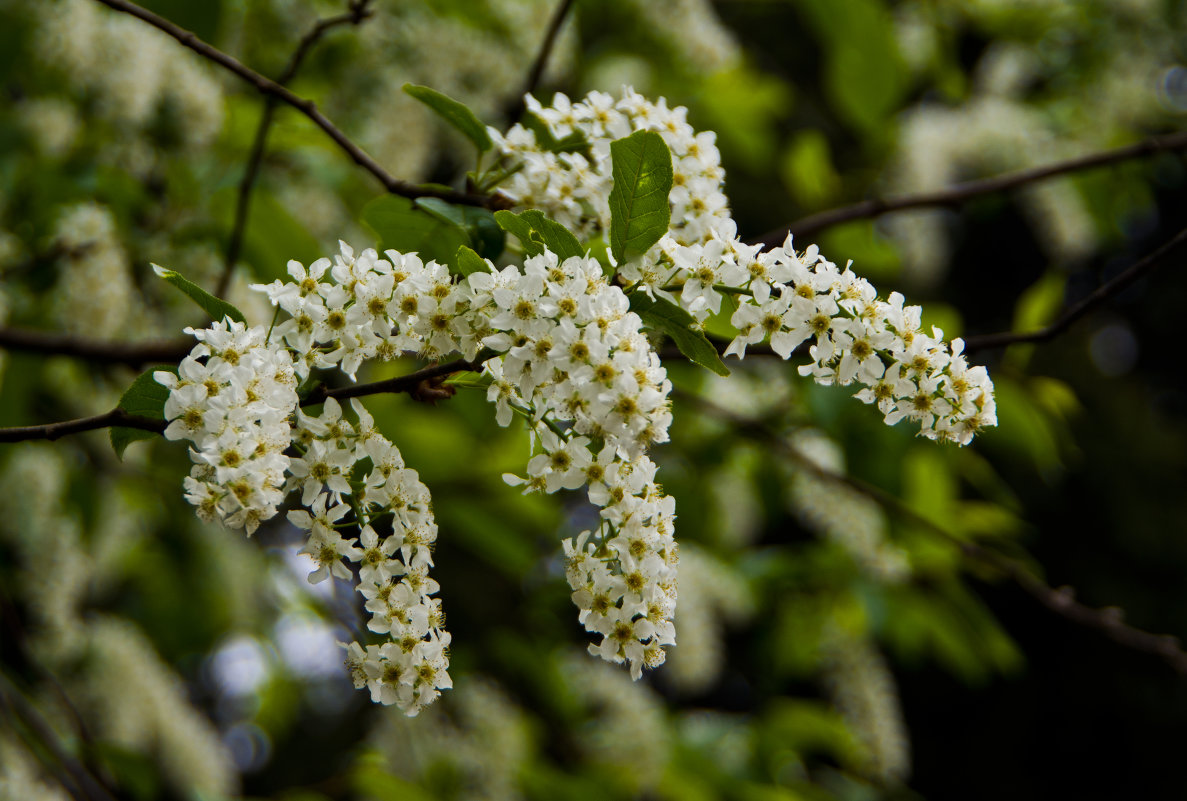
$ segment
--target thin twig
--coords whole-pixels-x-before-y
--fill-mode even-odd
[[[54,766],[48,766],[69,793],[76,798],[97,801],[115,801],[115,797],[100,781],[88,772],[81,762],[68,753],[58,742],[57,735],[36,709],[4,674],[0,671],[0,708],[6,707],[14,721],[18,722],[37,738],[40,744],[53,758],[61,768],[61,772],[53,771]]]
[[[1125,147],[1084,156],[986,179],[961,183],[946,189],[889,199],[875,198],[814,214],[768,232],[750,243],[773,247],[782,244],[788,235],[805,236],[835,225],[856,220],[876,218],[891,212],[928,207],[957,207],[978,196],[1006,191],[1057,176],[1091,169],[1162,152],[1172,152],[1187,149],[1187,130],[1173,134],[1153,138]]]
[[[219,297],[225,296],[239,256],[249,214],[252,191],[261,167],[278,100],[273,94],[266,98],[243,177],[239,185],[234,222],[225,257],[224,268],[214,294]],[[368,6],[372,0],[352,0],[349,11],[320,21],[307,33],[303,36],[284,70],[277,79],[276,83],[284,87],[293,79],[306,56],[325,33],[337,26],[348,24],[358,25],[372,14]]]
[[[500,195],[483,195],[409,183],[393,176],[349,138],[323,114],[312,100],[300,97],[278,83],[258,73],[174,23],[128,0],[95,0],[113,9],[134,16],[159,29],[196,53],[231,72],[265,95],[274,97],[298,110],[320,128],[358,165],[370,173],[391,193],[409,198],[435,197],[460,205],[502,208],[505,201]]]
[[[1169,241],[1131,266],[1119,275],[1099,287],[1087,297],[1070,307],[1053,323],[1044,328],[1030,332],[1004,332],[968,337],[965,341],[965,351],[970,352],[983,349],[1002,347],[1012,344],[1049,341],[1065,331],[1078,320],[1160,265],[1166,255],[1187,241],[1187,227]]]
[[[519,95],[514,111],[510,116],[510,122],[516,122],[526,108],[523,98],[535,91],[539,84],[566,18],[574,4],[574,0],[560,0],[555,10],[540,49],[533,64],[523,90]]]
[[[876,502],[889,512],[924,528],[958,548],[965,557],[995,570],[1011,580],[1036,601],[1054,613],[1081,626],[1093,629],[1126,648],[1160,657],[1180,674],[1187,675],[1187,654],[1176,637],[1148,632],[1126,624],[1122,610],[1116,607],[1094,609],[1076,601],[1074,590],[1067,586],[1054,588],[1041,581],[1016,561],[957,536],[913,509],[894,495],[860,480],[824,469],[802,455],[789,441],[763,422],[739,415],[696,394],[677,388],[671,394],[697,406],[703,411],[729,423],[733,432],[765,445],[771,445],[800,468],[824,480],[846,486]]]
[[[69,335],[26,329],[0,328],[0,347],[48,355],[70,356],[101,363],[140,366],[148,364],[176,364],[192,349],[194,342],[189,338],[160,342],[142,343],[105,342],[81,339]]]
[[[317,405],[329,398],[342,399],[388,393],[415,393],[424,383],[458,372],[479,370],[483,362],[493,357],[493,353],[483,352],[473,361],[459,359],[445,364],[433,365],[407,375],[381,381],[329,389],[318,387],[302,401],[301,406]],[[166,420],[130,415],[119,407],[106,413],[90,417],[34,426],[0,428],[0,443],[33,440],[55,440],[66,435],[119,426],[163,433],[167,426]]]

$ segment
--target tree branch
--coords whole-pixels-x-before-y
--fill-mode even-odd
[[[302,401],[302,406],[315,405],[324,402],[328,397],[340,400],[377,394],[398,393],[415,393],[423,383],[459,372],[480,370],[483,363],[498,354],[490,351],[483,351],[472,361],[460,359],[443,364],[433,365],[407,375],[365,384],[348,385],[343,387],[328,389],[323,386],[318,387]]]
[[[1119,275],[1099,287],[1091,294],[1066,310],[1056,321],[1044,328],[1030,332],[1004,332],[968,337],[965,341],[965,352],[971,352],[982,349],[1002,347],[1018,343],[1049,341],[1065,331],[1082,317],[1160,265],[1165,256],[1187,241],[1187,227],[1163,245],[1131,266]]]
[[[250,209],[251,194],[262,164],[268,136],[274,119],[276,106],[279,101],[275,96],[267,96],[265,101],[243,177],[239,184],[233,229],[229,240],[224,262],[224,269],[214,293],[217,297],[224,297],[228,289],[241,248]],[[357,25],[373,14],[369,7],[371,0],[351,0],[348,12],[319,21],[310,31],[303,36],[284,70],[276,81],[278,85],[285,86],[293,79],[307,54],[326,32],[337,26],[348,24]]]
[[[0,443],[33,440],[55,440],[67,435],[117,426],[144,430],[156,433],[163,433],[168,423],[163,419],[156,419],[132,415],[120,408],[116,408],[106,413],[89,417],[35,426],[0,428]]]
[[[161,342],[145,343],[103,342],[76,338],[69,335],[25,329],[0,328],[0,347],[48,355],[59,355],[70,356],[107,364],[125,364],[131,366],[140,366],[153,363],[168,364],[179,362],[193,347],[193,340],[189,338]]]
[[[689,391],[674,387],[672,394],[695,405],[703,411],[729,423],[733,431],[762,445],[773,445],[785,457],[802,469],[826,481],[843,485],[875,501],[887,511],[922,527],[957,547],[965,557],[995,570],[1011,580],[1028,595],[1054,613],[1078,625],[1095,630],[1126,648],[1160,657],[1180,674],[1187,675],[1187,654],[1176,637],[1148,632],[1126,624],[1122,609],[1115,607],[1094,609],[1076,601],[1074,589],[1067,587],[1054,588],[1041,581],[1016,561],[956,536],[928,518],[920,514],[894,495],[857,479],[825,470],[806,458],[776,431],[761,421],[739,415]]]
[[[495,208],[503,208],[503,199],[498,195],[481,195],[413,184],[394,177],[341,131],[319,110],[313,101],[296,95],[282,85],[258,73],[174,23],[128,0],[95,0],[113,9],[134,16],[159,29],[193,51],[236,75],[264,95],[274,97],[298,110],[320,128],[358,165],[373,175],[390,193],[410,198],[425,197],[436,197],[455,204]]]
[[[925,207],[957,207],[976,197],[1006,191],[1058,176],[1091,169],[1162,152],[1173,152],[1187,149],[1187,130],[1172,134],[1153,138],[1125,147],[1084,156],[986,179],[961,183],[946,189],[887,199],[875,198],[811,215],[769,232],[750,242],[770,248],[782,244],[789,233],[798,236],[806,236],[835,225],[861,219],[873,219],[892,212]]]
[[[403,393],[416,394],[425,383],[458,372],[479,370],[484,362],[497,354],[485,350],[473,362],[461,359],[442,364],[430,366],[410,374],[372,383],[351,385],[330,389],[319,386],[300,402],[303,407],[323,403],[328,398],[345,399],[383,393]],[[118,426],[163,433],[168,424],[166,420],[131,415],[122,409],[117,408],[106,413],[90,417],[34,426],[0,428],[0,443],[33,440],[54,440],[67,435]]]
[[[540,49],[530,71],[523,90],[519,95],[515,110],[510,116],[510,122],[515,122],[520,118],[526,107],[523,98],[535,91],[539,84],[566,18],[574,4],[574,0],[560,0],[555,10]]]

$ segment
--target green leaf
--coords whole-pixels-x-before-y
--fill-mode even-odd
[[[497,223],[492,212],[484,208],[470,207],[463,207],[463,215],[465,219],[465,228],[474,249],[482,258],[495,259],[503,253],[506,243],[506,236],[504,231]]]
[[[221,322],[225,317],[240,323],[246,323],[243,313],[229,303],[210,294],[178,273],[174,271],[152,264],[153,271],[159,276],[182,291],[209,314],[214,321]]]
[[[478,272],[489,272],[489,265],[487,261],[480,256],[472,249],[464,245],[459,247],[456,258],[457,272],[464,277],[467,277],[473,273]]]
[[[641,291],[630,294],[630,307],[642,320],[647,327],[669,336],[682,354],[695,363],[722,376],[727,376],[731,373],[721,360],[715,348],[702,331],[694,327],[696,321],[686,310],[664,299],[653,300]]]
[[[517,237],[521,243],[525,253],[528,257],[538,255],[545,250],[543,240],[534,231],[530,223],[518,214],[508,211],[497,211],[494,215],[496,221],[501,228]]]
[[[462,228],[468,239],[468,243],[481,257],[495,259],[501,254],[505,246],[505,236],[503,229],[499,227],[490,211],[481,208],[455,205],[440,199],[431,198],[419,198],[414,202],[417,208],[422,209],[442,222]]]
[[[481,153],[491,149],[492,143],[484,125],[470,109],[463,104],[431,88],[408,83],[402,87],[405,92],[423,103],[473,142]]]
[[[465,218],[462,212],[462,207],[451,204],[444,200],[432,197],[416,198],[413,204],[418,208],[422,209],[434,217],[444,222],[461,227],[465,225]]]
[[[169,366],[150,370],[138,376],[119,401],[118,407],[132,415],[164,420],[164,407],[169,395],[169,389],[156,382],[153,376],[154,372],[163,371],[177,372],[177,366]],[[131,442],[157,438],[158,434],[144,430],[118,426],[110,428],[110,440],[117,457],[121,459],[126,448]]]
[[[361,214],[363,220],[379,237],[381,249],[389,248],[404,253],[418,253],[425,261],[434,260],[441,264],[454,265],[459,246],[470,244],[469,237],[461,226],[450,221],[445,211],[437,206],[432,213],[425,209],[414,207],[412,201],[395,195],[383,195],[367,203]]]
[[[515,235],[523,244],[525,252],[530,256],[539,255],[545,248],[554,253],[562,260],[575,256],[584,258],[586,250],[569,230],[537,210],[528,210],[517,214],[509,211],[499,211],[494,214],[495,221],[505,230]]]
[[[629,136],[611,143],[613,186],[609,199],[611,214],[610,241],[612,253],[620,265],[631,256],[643,254],[668,231],[671,213],[668,197],[673,183],[673,171],[670,151],[659,134],[648,131],[637,131]]]

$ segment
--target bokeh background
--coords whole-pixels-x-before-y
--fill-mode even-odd
[[[199,523],[181,496],[188,455],[175,442],[134,443],[118,461],[102,431],[41,444],[0,445],[0,799],[69,798],[57,776],[80,765],[124,799],[416,799],[973,799],[1181,795],[1185,782],[1176,766],[1187,732],[1187,682],[1166,663],[1061,618],[924,524],[803,469],[803,458],[878,487],[952,535],[1019,563],[1093,607],[1118,606],[1137,628],[1187,636],[1187,404],[1179,349],[1186,287],[1182,252],[1052,342],[977,352],[996,382],[1000,425],[964,449],[940,446],[883,423],[842,389],[813,386],[786,363],[753,357],[723,380],[678,360],[667,366],[677,387],[773,428],[789,448],[755,440],[689,397],[676,399],[672,441],[653,453],[680,517],[679,648],[642,682],[588,655],[563,576],[559,541],[582,530],[593,514],[579,494],[524,498],[500,480],[529,454],[522,430],[498,428],[480,390],[465,390],[433,407],[404,397],[371,397],[368,407],[433,493],[441,534],[435,560],[452,639],[454,690],[417,719],[372,704],[348,683],[335,642],[361,627],[360,610],[347,584],[307,585],[298,535],[278,519],[250,539]],[[909,194],[1133,143],[1187,124],[1187,4],[1173,0],[576,0],[536,95],[634,88],[685,107],[695,128],[716,131],[740,235],[755,237],[811,213],[873,196]],[[141,22],[89,0],[0,0],[0,323],[126,343],[174,339],[202,313],[150,273],[154,261],[213,289],[222,271],[238,187],[264,105],[260,95]],[[826,256],[925,307],[924,319],[952,336],[1037,328],[1187,226],[1183,157],[1167,152],[978,199],[954,209],[913,211],[836,226],[812,235]],[[498,128],[514,110],[557,0],[375,1],[370,19],[326,34],[292,83],[396,176],[456,184],[473,151],[399,87],[413,81],[454,96]],[[285,263],[376,244],[359,213],[381,190],[300,114],[277,111],[229,298],[258,323],[271,311],[246,285],[282,275]],[[277,75],[315,21],[346,10],[330,0],[159,0],[144,3],[266,75]],[[106,412],[139,371],[11,349],[0,351],[0,422],[8,427]],[[415,370],[411,361],[371,372],[370,379]]]

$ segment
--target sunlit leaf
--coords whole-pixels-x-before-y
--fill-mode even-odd
[[[668,231],[672,211],[668,199],[673,180],[671,153],[660,135],[649,131],[637,131],[629,136],[611,143],[613,186],[609,198],[611,216],[610,241],[612,253],[620,264],[632,256],[643,254]]]
[[[220,322],[225,318],[241,323],[246,323],[243,313],[231,304],[210,294],[178,273],[153,263],[152,268],[157,275],[179,289],[210,315],[214,321]]]
[[[485,152],[493,146],[485,126],[467,106],[429,87],[410,84],[403,85],[404,91],[427,106],[476,145],[480,152]]]
[[[630,296],[630,307],[643,321],[646,327],[656,330],[670,337],[682,354],[695,363],[722,376],[727,376],[731,373],[721,360],[717,350],[701,330],[695,328],[695,320],[686,310],[664,299],[653,300],[642,292],[636,292]]]

